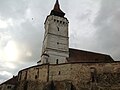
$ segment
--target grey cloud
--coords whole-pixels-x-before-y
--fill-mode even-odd
[[[14,74],[12,75],[16,75],[18,72],[20,70],[24,68],[28,67],[32,65],[35,65],[40,58],[40,53],[42,44],[44,28],[43,30],[43,22],[40,21],[44,21],[45,18],[42,17],[45,17],[44,14],[46,11],[47,10],[42,10],[40,5],[44,6],[43,5],[42,0],[35,2],[26,2],[30,0],[12,0],[10,1],[6,0],[2,0],[0,4],[0,19],[4,19],[6,20],[10,18],[12,18],[14,25],[15,26],[10,26],[4,29],[0,29],[0,49],[4,48],[6,45],[10,40],[14,40],[16,43],[19,49],[20,55],[21,56],[17,61],[11,62],[14,66],[16,68],[9,68],[8,70],[8,67],[4,66],[0,63],[0,74],[3,70],[4,71]],[[26,13],[28,7],[31,11],[30,15],[31,14],[29,19],[27,18]],[[5,77],[1,76],[0,80],[0,84],[3,80],[10,78],[9,76],[5,75]],[[28,54],[30,50],[31,56],[27,56],[26,54],[28,51]],[[3,39],[1,35],[4,35],[4,37]],[[32,6],[30,5],[35,4]],[[4,63],[6,62],[1,62]],[[33,17],[33,21],[32,19]],[[1,57],[0,59],[2,59]],[[2,61],[4,61],[3,59]],[[40,2],[42,3],[39,3]],[[38,5],[35,5],[36,4]],[[39,10],[41,11],[38,11]],[[8,37],[9,36],[11,37]]]
[[[119,39],[120,37],[120,29],[119,31],[120,25],[119,26],[120,21],[120,17],[119,19],[120,11],[120,0],[102,0],[101,5],[100,11],[98,12],[98,16],[97,16],[95,21],[94,24],[97,29],[96,34],[96,38],[98,49],[99,50],[103,50],[105,52],[109,53],[113,56],[115,60],[119,60],[120,58],[118,54],[118,56],[114,55],[118,53],[119,55],[120,53],[120,49],[119,51],[120,45]]]
[[[11,39],[11,35],[10,35],[8,30],[2,29],[0,32],[0,46],[1,48],[6,46],[7,42]]]
[[[42,27],[35,27],[32,25],[33,24],[28,21],[27,21],[23,23],[22,23],[20,27],[23,27],[18,31],[17,29],[16,34],[11,35],[18,40],[16,41],[20,41],[18,42],[21,43],[22,45],[22,42],[25,46],[29,46],[25,48],[27,48],[31,50],[33,55],[33,56],[28,59],[26,57],[26,60],[30,60],[33,61],[37,58],[38,58],[39,54],[40,56],[40,51],[42,44],[43,37],[42,39],[43,35],[43,31],[39,29]],[[31,58],[34,57],[35,59]]]
[[[1,83],[7,79],[12,77],[5,75],[0,75],[0,83]]]
[[[24,0],[0,0],[1,4],[0,2],[0,16],[4,16],[4,18],[9,18],[10,17],[16,19],[20,18],[21,16],[22,18],[25,12],[24,10],[27,8],[28,4],[28,2]]]
[[[0,66],[0,68],[3,70],[0,70],[0,83],[1,83],[7,79],[12,77],[12,73],[8,71],[4,70],[6,69],[4,68]],[[7,67],[7,69],[8,69],[8,68]]]

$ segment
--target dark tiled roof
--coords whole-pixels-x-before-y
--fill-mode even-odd
[[[69,51],[69,58],[67,59],[69,63],[70,62],[113,62],[114,61],[110,55],[103,54],[92,52],[80,50],[70,48]]]
[[[60,6],[58,0],[56,0],[56,2],[54,6],[54,8],[51,12],[50,15],[61,16],[59,17],[64,17],[65,13],[60,9]]]
[[[1,84],[0,85],[7,84],[16,85],[17,81],[18,76],[17,78],[17,76],[13,76],[12,78],[6,81]]]
[[[56,0],[56,2],[53,10],[61,13],[65,13],[60,9],[60,6],[58,0]]]

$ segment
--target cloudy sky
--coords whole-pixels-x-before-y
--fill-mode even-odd
[[[44,22],[47,16],[53,8],[55,1],[56,0],[0,0],[0,83],[17,74],[19,70],[36,64],[37,61],[40,60],[41,49],[44,31]],[[59,0],[61,5],[61,9],[66,13],[66,16],[70,22],[69,27],[70,47],[85,50],[103,53],[111,55],[116,61],[120,60],[120,41],[119,43],[120,35],[120,0]]]

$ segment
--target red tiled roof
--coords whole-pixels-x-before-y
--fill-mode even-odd
[[[70,48],[69,51],[69,55],[68,62],[113,62],[114,61],[111,56],[104,54],[103,54],[92,52],[80,50]]]

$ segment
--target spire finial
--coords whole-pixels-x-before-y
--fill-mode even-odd
[[[56,4],[59,4],[59,2],[60,1],[56,0]]]
[[[59,2],[60,1],[56,0],[56,2],[54,6],[54,9],[53,10],[57,11],[61,11],[60,8]]]
[[[57,16],[64,17],[65,13],[60,9],[59,1],[57,0],[56,1],[56,2],[52,11],[51,10],[51,15],[56,15]]]

